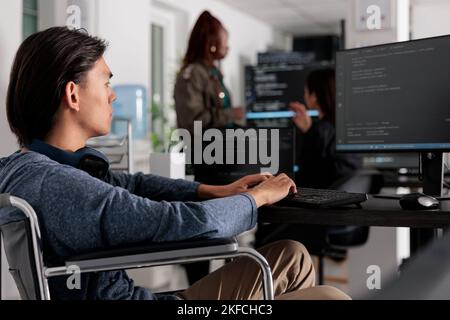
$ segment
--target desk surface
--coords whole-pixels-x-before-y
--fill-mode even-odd
[[[380,199],[369,196],[368,200],[362,204],[362,208],[358,208],[354,206],[342,208],[323,209],[303,208],[283,207],[273,206],[263,207],[259,209],[259,222],[285,223],[336,225],[375,226],[403,227],[426,228],[441,228],[450,226],[450,201],[441,201],[440,208],[435,210],[403,210],[396,199]]]

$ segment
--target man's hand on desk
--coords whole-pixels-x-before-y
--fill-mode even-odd
[[[296,193],[297,191],[296,186],[293,180],[283,173],[277,176],[273,176],[258,185],[254,188],[248,192],[254,198],[258,208],[265,205],[270,205],[275,203],[281,200],[287,196],[291,192]]]
[[[237,194],[248,192],[254,187],[273,177],[270,173],[264,173],[260,174],[249,175],[244,177],[230,184],[222,186],[217,186],[201,184],[198,189],[198,197],[201,199],[206,199],[219,198],[236,195]]]

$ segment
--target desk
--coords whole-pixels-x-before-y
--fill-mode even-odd
[[[263,223],[267,222],[272,223],[288,223],[311,224],[334,225],[374,226],[395,227],[399,227],[424,228],[445,228],[450,226],[450,201],[441,201],[440,208],[435,210],[403,210],[396,199],[382,199],[369,196],[368,200],[361,204],[363,208],[358,208],[354,206],[342,208],[322,209],[269,206],[260,208],[258,220]],[[419,243],[411,244],[411,253],[413,253],[426,242],[420,241]]]
[[[342,208],[317,209],[311,208],[302,208],[271,206],[263,207],[259,209],[259,222],[314,224],[339,225],[374,226],[397,227],[428,228],[442,228],[450,226],[450,201],[442,201],[439,209],[433,210],[403,210],[396,199],[382,199],[369,196],[368,200],[361,204],[363,208],[358,208],[354,206]]]

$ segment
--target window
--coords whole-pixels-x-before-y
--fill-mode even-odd
[[[151,46],[151,69],[150,86],[151,108],[152,120],[151,124],[153,151],[158,152],[163,152],[168,151],[171,145],[170,137],[176,126],[176,115],[174,106],[173,91],[176,76],[180,67],[180,63],[181,59],[177,58],[176,26],[177,16],[177,12],[163,6],[154,5],[152,9],[150,22]]]
[[[23,0],[23,22],[22,29],[23,39],[38,31],[38,6],[37,1],[39,0]]]

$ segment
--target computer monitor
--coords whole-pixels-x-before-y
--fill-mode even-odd
[[[337,114],[337,150],[348,151],[409,151],[450,150],[450,36],[446,36],[343,51],[337,53]]]
[[[417,172],[419,161],[417,154],[413,153],[367,153],[361,155],[363,162],[363,167],[367,169],[387,170],[394,171],[398,171],[399,173],[406,172]]]
[[[272,66],[289,65],[303,65],[313,63],[316,61],[316,56],[314,52],[299,52],[292,51],[288,52],[266,52],[258,53],[257,58],[257,62],[259,66],[263,66],[263,65],[267,66],[272,65]]]
[[[225,159],[231,153],[234,157],[233,164],[199,164],[194,166],[195,176],[196,180],[206,184],[221,185],[231,183],[246,175],[262,173],[261,171],[269,166],[267,163],[262,163],[260,157],[254,164],[250,159],[250,154],[256,150],[250,147],[248,136],[242,136],[238,139],[234,138],[235,143],[228,144],[228,136],[223,146],[224,147],[223,154]],[[272,145],[271,140],[272,134],[261,135],[261,131],[255,130],[258,147],[257,154],[262,143],[267,146],[267,154],[272,159],[277,158],[278,173],[286,173],[289,177],[294,178],[295,166],[295,130],[292,128],[267,128],[268,132],[271,130],[278,130],[278,150],[272,150]],[[243,163],[237,159],[241,156],[244,160]],[[205,143],[205,146],[209,143]]]
[[[304,104],[304,89],[306,77],[312,70],[325,67],[329,67],[330,63],[313,63],[315,64],[264,66],[247,66],[245,70],[245,87],[247,118],[249,126],[256,127],[287,127],[293,124],[291,120],[294,114],[289,108],[289,102],[298,101]],[[314,110],[310,110],[310,116],[316,116],[319,114]]]
[[[336,64],[336,88],[337,92],[336,121],[337,151],[356,152],[421,152],[422,166],[424,178],[424,192],[431,194],[442,194],[442,152],[450,151],[450,36],[445,36],[341,51],[337,53]]]

